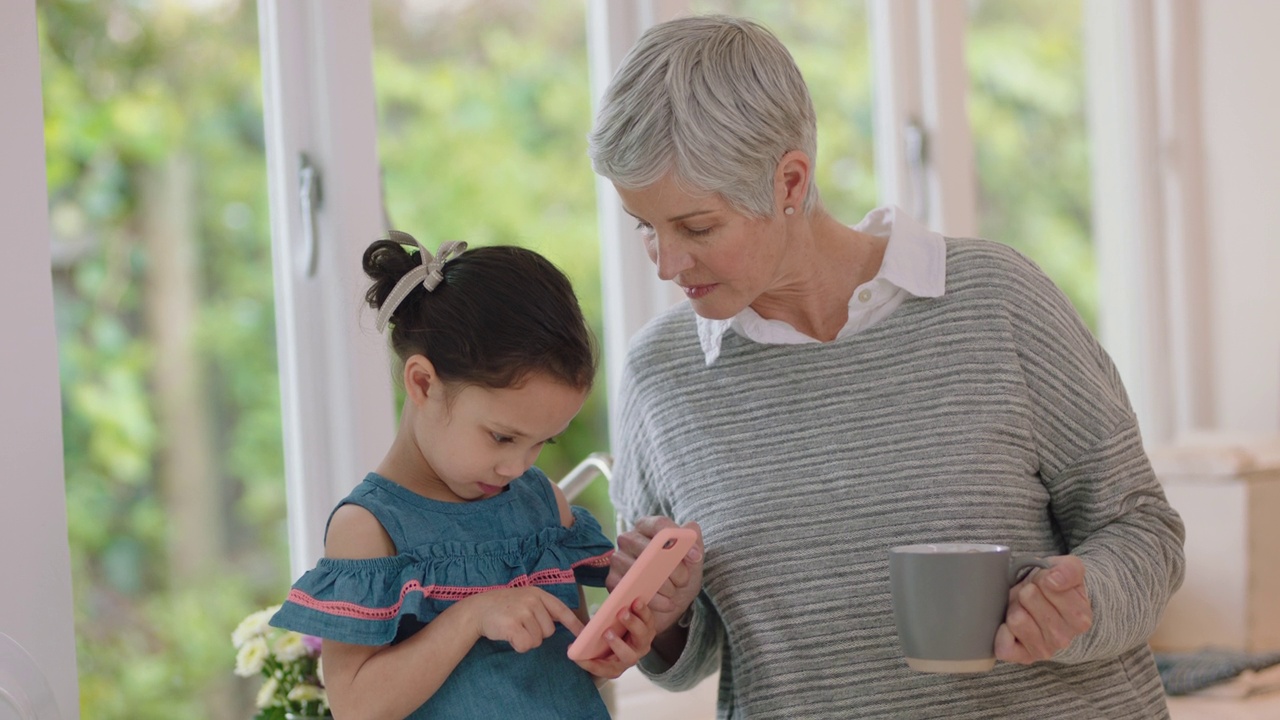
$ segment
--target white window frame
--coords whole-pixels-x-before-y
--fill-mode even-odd
[[[63,718],[79,717],[79,706],[65,484],[58,351],[54,315],[42,94],[35,0],[0,3],[0,135],[0,211],[7,239],[4,262],[0,262],[0,325],[5,329],[0,351],[0,463],[5,478],[0,506],[0,568],[4,591],[0,593],[0,632],[16,641],[30,664],[17,667],[17,651],[0,638],[0,715],[30,704],[43,711],[52,699]]]
[[[616,445],[616,400],[627,350],[631,339],[647,322],[684,298],[676,285],[659,279],[637,235],[634,219],[627,215],[610,181],[596,175],[597,209],[600,238],[601,276],[604,338],[602,352],[606,375],[606,389],[609,411],[610,445]],[[688,13],[689,0],[589,0],[587,7],[588,60],[593,114],[597,109],[606,88],[626,53],[648,26]]]
[[[1196,33],[1198,4],[1178,0],[1085,0],[1085,41],[1095,243],[1101,299],[1100,338],[1114,360],[1126,386],[1148,444],[1171,442],[1191,431],[1209,426],[1215,384],[1210,369],[1209,309],[1205,306],[1208,258],[1203,170],[1203,137],[1200,125],[1199,56]]]
[[[1100,339],[1117,365],[1148,443],[1165,443],[1212,424],[1213,387],[1210,358],[1209,310],[1206,305],[1208,255],[1199,84],[1198,3],[1181,0],[1085,0],[1085,47],[1093,206],[1093,237],[1099,271]],[[950,237],[975,235],[977,182],[967,107],[969,82],[964,44],[968,21],[966,4],[949,0],[869,0],[875,71],[875,155],[881,203],[901,206]]]
[[[938,232],[957,238],[976,235],[976,174],[967,104],[969,82],[965,53],[967,3],[948,0],[868,0],[874,75],[874,146],[880,205],[896,204]]]
[[[317,3],[288,0],[261,0],[259,7],[267,157],[291,567],[295,578],[322,557],[324,526],[333,507],[383,457],[394,436],[395,417],[388,348],[363,305],[364,278],[360,259],[368,244],[386,232],[376,145],[377,127],[373,80],[371,10],[369,0]],[[303,153],[317,170],[322,193],[313,217],[314,246],[308,245],[300,190]],[[306,267],[314,256],[314,274]]]

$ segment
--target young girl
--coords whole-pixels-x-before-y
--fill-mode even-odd
[[[401,364],[406,397],[397,436],[382,462],[332,513],[326,533],[325,557],[296,583],[271,624],[323,638],[325,685],[336,718],[609,718],[593,679],[615,677],[648,653],[655,631],[652,613],[640,603],[621,614],[627,634],[608,638],[612,653],[602,659],[574,663],[565,652],[587,618],[580,583],[603,586],[613,548],[594,518],[582,508],[571,507],[557,486],[533,465],[542,447],[563,431],[582,406],[596,372],[590,337],[568,279],[539,254],[515,247],[486,247],[466,251],[464,243],[445,243],[434,257],[407,234],[395,232],[367,248],[362,264],[373,282],[365,298],[376,309],[379,332],[390,325],[390,342]]]

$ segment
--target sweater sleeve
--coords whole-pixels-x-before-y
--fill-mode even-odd
[[[724,640],[723,624],[704,593],[700,593],[693,603],[693,613],[688,629],[688,637],[684,651],[674,664],[669,664],[656,653],[651,653],[640,661],[639,666],[643,674],[665,689],[678,692],[691,689],[720,668],[721,659],[720,650]]]
[[[1147,642],[1173,592],[1181,585],[1184,569],[1182,520],[1167,502],[1144,450],[1138,424],[1114,364],[1057,287],[1029,261],[1019,255],[1012,274],[1020,280],[1015,301],[1007,302],[1032,407],[1041,478],[1049,492],[1052,517],[1068,551],[1084,561],[1086,590],[1093,609],[1094,626],[1053,659],[1059,663],[1077,663],[1109,658]]]
[[[610,493],[615,509],[628,527],[640,518],[653,515],[661,515],[674,518],[671,500],[661,489],[661,472],[654,459],[661,457],[646,419],[648,415],[646,393],[654,392],[656,384],[639,382],[644,372],[636,372],[644,353],[633,350],[628,359],[619,392],[619,430]],[[690,689],[719,669],[725,632],[718,615],[703,592],[693,602],[693,613],[684,650],[674,664],[668,664],[654,652],[640,661],[639,668],[657,684],[669,690],[678,691]]]

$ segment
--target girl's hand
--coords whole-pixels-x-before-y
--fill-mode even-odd
[[[478,637],[508,642],[516,652],[523,653],[537,647],[555,632],[555,623],[559,622],[576,635],[585,627],[577,616],[562,602],[542,589],[535,587],[521,587],[487,591],[466,599],[459,604],[466,603],[475,623],[475,631]]]
[[[696,522],[687,522],[684,526],[695,530],[699,534],[695,544],[650,601],[649,606],[655,616],[659,633],[672,627],[693,602],[701,590],[703,562],[703,540],[700,528]],[[617,550],[611,557],[610,571],[605,585],[611,593],[653,537],[664,528],[678,526],[672,519],[660,516],[650,516],[638,519],[633,530],[619,535],[617,539]]]
[[[1034,571],[1011,589],[1005,623],[998,628],[995,643],[996,657],[1003,661],[1024,664],[1050,659],[1055,653],[1069,646],[1074,639],[1090,629],[1093,620],[1092,609],[1085,586],[1085,566],[1079,558],[1072,556],[1047,557],[1052,569]]]
[[[624,625],[625,632],[620,638],[612,630],[606,631],[604,636],[609,645],[611,652],[602,657],[591,660],[576,661],[579,666],[598,677],[612,679],[616,678],[650,652],[652,642],[656,634],[656,617],[646,604],[636,600],[631,607],[619,613],[618,618]]]

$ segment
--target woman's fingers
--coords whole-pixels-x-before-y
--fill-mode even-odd
[[[1005,623],[998,630],[995,646],[997,659],[1025,664],[1048,659],[1069,646],[1075,638],[1092,628],[1092,609],[1085,586],[1085,566],[1079,558],[1072,556],[1047,558],[1052,568],[1037,571],[1011,589]]]
[[[610,561],[610,570],[605,586],[612,592],[656,534],[665,528],[682,527],[694,530],[697,534],[697,540],[686,556],[659,588],[656,595],[650,600],[650,608],[657,615],[659,625],[664,628],[670,627],[687,608],[701,588],[702,564],[704,553],[704,546],[700,525],[691,521],[679,526],[670,518],[662,516],[649,516],[638,519],[633,530],[620,534],[616,542],[616,550]]]
[[[616,549],[610,559],[610,571],[606,581],[606,587],[611,593],[646,547],[654,535],[665,527],[673,527],[677,525],[669,518],[658,516],[648,516],[637,521],[634,529],[618,535],[615,545]]]
[[[1057,612],[1033,583],[1023,583],[1014,590],[1015,599],[1011,600],[1006,616],[1006,624],[1030,657],[1034,660],[1048,659],[1053,653],[1053,628],[1061,624],[1061,619],[1057,617]]]

